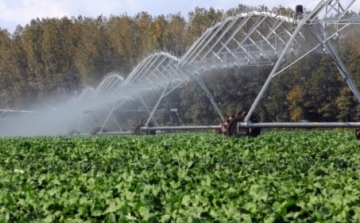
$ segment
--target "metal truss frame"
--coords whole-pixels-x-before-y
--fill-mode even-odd
[[[344,29],[352,24],[360,24],[360,17],[346,16],[355,0],[346,5],[342,5],[342,0],[321,0],[312,11],[301,15],[295,13],[292,17],[280,15],[272,12],[264,12],[252,11],[228,17],[209,28],[196,40],[180,59],[165,52],[156,52],[143,59],[124,80],[116,82],[112,79],[105,78],[103,82],[94,90],[88,88],[84,90],[82,95],[94,99],[99,96],[109,98],[105,93],[112,92],[118,100],[119,95],[136,94],[149,113],[144,130],[185,129],[195,128],[183,126],[175,127],[160,127],[154,118],[154,114],[158,108],[163,98],[179,87],[187,83],[190,79],[196,82],[206,94],[221,119],[225,118],[214,98],[201,77],[204,70],[233,67],[252,66],[272,66],[272,70],[254,101],[244,121],[237,126],[242,127],[287,127],[291,126],[312,127],[360,127],[360,123],[263,123],[250,123],[250,118],[271,82],[272,79],[320,47],[323,47],[333,60],[339,71],[360,103],[360,94],[330,40],[338,35]],[[159,99],[151,109],[142,98],[141,94],[147,90],[163,89]],[[299,51],[301,47],[309,38],[318,42],[311,50],[304,52]],[[283,69],[279,69],[288,55],[297,55],[295,59]],[[198,126],[194,129],[220,128],[220,126]],[[147,127],[151,120],[155,123],[155,127]],[[328,26],[336,26],[336,29],[327,29]],[[328,16],[335,12],[337,17]]]
[[[15,117],[16,119],[16,115],[23,115],[21,116],[26,117],[30,115],[36,113],[34,114],[39,114],[40,112],[35,111],[19,110],[4,109],[0,109],[0,118],[2,118],[9,114],[15,115],[14,119]]]
[[[184,126],[160,127],[155,119],[154,115],[163,99],[172,92],[192,80],[196,82],[206,95],[221,119],[225,117],[202,78],[204,71],[208,69],[220,69],[234,67],[257,66],[271,66],[272,68],[259,93],[255,99],[244,121],[238,123],[239,128],[258,127],[268,128],[277,127],[360,127],[360,123],[251,123],[249,120],[272,81],[275,77],[320,47],[324,48],[334,62],[340,73],[360,103],[360,93],[351,79],[349,74],[330,40],[339,35],[339,33],[352,24],[360,24],[360,18],[347,14],[356,0],[353,0],[346,4],[340,0],[321,0],[312,11],[290,16],[286,16],[266,11],[255,11],[229,16],[206,30],[190,47],[182,57],[178,58],[166,52],[154,52],[142,60],[125,79],[121,76],[113,73],[106,76],[96,88],[87,87],[81,92],[80,96],[69,102],[73,109],[74,113],[80,114],[80,120],[74,128],[78,128],[84,116],[82,112],[107,108],[108,115],[103,123],[93,123],[103,129],[112,117],[115,110],[134,100],[140,102],[146,109],[149,115],[142,130],[187,129],[207,129],[220,128],[220,126],[206,126],[188,127]],[[151,106],[142,96],[154,91],[161,92],[155,104]],[[308,44],[308,42],[316,42],[306,53],[301,50],[302,45]],[[289,63],[284,65],[285,58],[289,61],[289,55],[293,55]],[[155,123],[155,127],[147,127],[151,120]],[[120,132],[122,123],[118,123],[114,117]]]

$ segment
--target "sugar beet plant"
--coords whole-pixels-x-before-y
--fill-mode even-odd
[[[85,221],[102,222],[360,222],[360,141],[355,140],[352,131],[299,131],[295,132],[267,132],[256,138],[248,138],[234,139],[205,133],[132,137],[115,136],[75,137],[9,138],[0,139],[0,222],[80,222]]]

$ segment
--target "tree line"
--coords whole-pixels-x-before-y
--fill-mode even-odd
[[[240,4],[237,8],[225,12],[211,8],[195,8],[186,18],[179,14],[162,15],[154,17],[146,12],[141,12],[134,16],[123,15],[100,16],[96,18],[79,16],[73,17],[34,19],[24,27],[18,26],[13,34],[4,29],[0,29],[0,108],[24,109],[60,100],[66,100],[79,94],[85,86],[97,86],[107,73],[116,72],[126,77],[142,58],[155,51],[167,51],[179,57],[183,55],[187,49],[204,30],[227,15],[243,11],[249,11],[255,8]],[[308,56],[298,63],[274,79],[256,111],[259,119],[263,121],[297,121],[305,119],[312,121],[351,121],[360,119],[360,106],[345,83],[329,56],[325,54],[320,54],[315,57]],[[272,67],[246,68],[235,68],[207,71],[203,78],[224,113],[229,114],[241,110],[248,110],[270,71]],[[220,121],[216,113],[205,94],[194,81],[176,90],[166,98],[159,109],[165,111],[159,116],[162,124],[178,122],[169,109],[177,107],[183,123],[202,124],[213,124]],[[360,87],[360,37],[358,29],[347,29],[336,45],[357,86]],[[271,10],[286,13],[294,10],[280,6]],[[258,6],[263,10],[270,10],[263,6]]]

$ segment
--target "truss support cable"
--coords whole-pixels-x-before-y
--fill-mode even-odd
[[[340,57],[331,43],[329,41],[325,43],[325,45],[329,50],[330,48],[329,53],[333,55],[333,59],[337,67],[344,79],[347,84],[352,91],[355,96],[360,103],[360,93],[355,84],[351,78],[347,70]]]
[[[338,17],[339,20],[343,18],[345,14],[349,11],[350,7],[356,2],[356,0],[352,0],[352,2],[348,5],[346,9],[344,10],[343,11]]]
[[[225,118],[217,104],[214,98],[206,86],[203,80],[198,73],[195,73],[194,75],[196,80],[200,86],[204,91],[212,104],[219,115],[221,119],[222,120],[226,119]]]
[[[320,34],[319,27],[318,27],[314,25],[310,28],[313,34],[321,44],[322,42],[324,46],[329,55],[332,59],[334,62],[340,73],[351,90],[359,102],[360,102],[360,93],[357,88],[350,76],[342,60],[331,42],[332,41],[324,41],[324,39],[322,39],[322,35]]]
[[[136,78],[135,81],[141,79],[144,75],[148,74],[148,71],[155,65],[153,64],[157,64],[157,66],[156,67],[164,61],[166,60],[166,57],[162,58],[160,56],[156,55],[157,56],[153,59],[152,57],[152,60],[150,64],[151,65],[145,66],[141,69],[141,73],[139,70],[139,74]],[[160,59],[160,63],[159,61]]]
[[[251,34],[255,31],[257,27],[261,25],[261,24],[266,18],[265,16],[262,18],[259,17],[257,21],[252,25],[248,33],[248,35],[243,38],[239,45],[242,46],[246,41]],[[244,25],[249,21],[251,17],[249,17],[241,21],[241,23],[236,29],[230,36],[224,44],[224,45],[228,45],[231,41],[232,40],[233,40],[235,36],[239,31],[243,29]],[[217,54],[220,53],[222,51],[224,47],[222,47],[216,52]]]
[[[171,83],[171,81],[169,81],[163,91],[161,95],[153,109],[150,114],[150,115],[145,124],[145,126],[149,126],[148,125],[150,121],[153,117],[154,114],[163,98],[164,98],[164,94],[165,95],[167,90]]]
[[[136,96],[138,97],[141,103],[142,103],[149,115],[150,117],[151,113],[150,108],[148,106],[145,102],[141,95]],[[159,126],[159,125],[156,120],[155,118],[151,117],[153,122],[154,122],[155,126]]]
[[[123,129],[122,128],[118,122],[113,115],[113,111],[118,107],[119,107],[119,105],[115,104],[114,105],[112,108],[109,112],[109,113],[101,127],[100,132],[102,132],[110,117],[111,115],[112,117],[115,121],[118,126],[119,130]],[[120,106],[125,103],[125,101],[123,101],[120,105]]]
[[[77,131],[79,129],[80,125],[83,121],[84,116],[86,116],[91,122],[94,128],[95,126],[96,128],[96,125],[94,121],[90,115],[91,114],[81,114],[80,121],[79,119],[78,125],[76,129]]]
[[[172,92],[176,89],[180,87],[182,85],[187,81],[189,81],[187,80],[191,77],[187,77],[189,78],[183,80],[178,84],[170,90],[164,94],[164,97],[171,93]]]
[[[78,131],[83,118],[83,114],[81,114],[77,125],[76,127],[76,131],[77,129]]]
[[[259,102],[262,97],[270,84],[273,76],[275,74],[279,67],[286,53],[293,43],[293,42],[296,38],[296,37],[300,32],[301,29],[305,24],[308,20],[316,16],[331,0],[326,0],[328,1],[322,1],[316,6],[314,10],[301,20],[296,28],[293,33],[279,57],[272,70],[255,100],[252,105],[247,115],[243,121],[248,122]]]
[[[226,28],[217,39],[215,43],[214,43],[208,51],[201,59],[204,60],[208,54],[208,52],[212,51],[215,46],[220,42],[221,42],[223,46],[224,45],[221,41],[222,39],[234,25],[239,19],[240,18],[235,18]]]
[[[194,62],[195,59],[198,58],[198,57],[209,45],[211,41],[213,41],[216,36],[227,23],[229,21],[225,21],[224,23],[220,25],[215,29],[213,33],[210,37],[205,44],[202,45],[201,49],[197,49],[198,52],[197,53],[194,57],[193,54],[188,55],[193,57],[192,58],[192,60],[191,58],[190,63]],[[212,44],[212,46],[211,48],[215,46],[217,44]],[[212,49],[208,50],[208,51],[212,51],[210,50]],[[195,52],[194,50],[193,53]],[[204,59],[199,59],[202,60]]]
[[[179,65],[183,65],[190,55],[194,53],[196,48],[198,48],[207,38],[211,33],[211,32],[214,27],[210,27],[212,28],[207,29],[204,34],[200,37],[196,39],[196,40],[193,44],[187,51],[184,56],[180,59],[179,64]]]
[[[273,77],[277,76],[278,75],[292,66],[305,57],[311,53],[319,47],[322,46],[322,43],[320,43],[318,44],[307,52],[297,59],[285,67],[281,70],[274,74]],[[334,34],[330,35],[325,39],[323,40],[326,41],[327,41],[337,35],[336,34],[335,32]],[[338,32],[342,31],[344,29],[350,25],[351,24],[347,24],[345,25],[341,28],[338,30],[336,31]]]

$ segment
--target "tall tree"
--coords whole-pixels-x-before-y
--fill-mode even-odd
[[[290,118],[290,120],[295,121],[299,121],[303,119],[304,117],[304,105],[303,107],[304,101],[304,95],[302,87],[299,85],[295,85],[289,92],[286,97],[289,102]]]
[[[355,97],[348,86],[341,88],[340,94],[336,99],[336,105],[338,109],[338,113],[337,118],[342,121],[351,121],[355,119],[356,115],[356,107],[358,103],[355,98]]]
[[[59,95],[73,92],[78,86],[77,71],[73,65],[74,54],[76,46],[71,32],[72,30],[72,23],[66,16],[60,20],[58,19],[47,19],[43,20],[43,33],[41,45],[42,45],[42,54],[41,54],[45,72],[44,77],[46,81],[46,93],[55,92]]]
[[[155,47],[156,49],[164,51],[169,51],[171,42],[170,40],[170,36],[168,28],[168,21],[165,17],[165,16],[162,15],[155,18],[150,31],[151,35],[152,43]]]
[[[339,94],[342,84],[339,80],[340,75],[337,69],[332,62],[329,56],[325,55],[322,59],[317,70],[316,69],[310,79],[308,108],[309,109],[313,110],[308,112],[308,116],[311,120],[318,121],[336,121],[336,116],[337,110],[335,102],[336,98]]]
[[[45,65],[42,59],[42,44],[41,46],[42,41],[43,33],[42,35],[43,29],[42,22],[38,19],[32,19],[30,24],[26,25],[22,33],[22,46],[25,52],[27,60],[27,66],[28,70],[27,71],[28,79],[30,86],[38,90],[36,91],[41,92],[45,89],[46,81],[44,78],[45,70]]]
[[[14,100],[13,108],[27,108],[32,104],[37,101],[37,92],[35,88],[30,86],[29,81],[29,77],[27,60],[26,53],[23,47],[22,41],[22,37],[23,27],[17,26],[16,30],[12,36],[11,43],[11,61],[7,64],[10,74],[11,72],[11,90]]]
[[[185,35],[186,37],[185,27],[186,23],[184,18],[179,14],[173,14],[168,16],[168,20],[170,21],[167,28],[169,35],[170,39],[169,50],[171,52],[176,56],[180,57],[181,56],[185,53]]]
[[[109,65],[110,48],[107,40],[105,34],[104,36],[105,30],[106,20],[103,16],[99,16],[97,19],[79,17],[75,22],[75,26],[79,26],[78,30],[80,33],[80,42],[76,52],[75,61],[75,65],[79,73],[83,87],[87,85],[91,85],[95,86],[100,82],[104,75],[111,71],[111,67]]]
[[[187,28],[186,42],[186,46],[191,46],[197,38],[201,36],[203,32],[213,24],[221,20],[223,16],[222,12],[213,8],[208,9],[196,7],[194,11],[189,13],[189,22]]]
[[[153,21],[153,17],[146,12],[141,12],[136,15],[134,19],[135,21],[135,29],[136,47],[138,59],[146,56],[155,49],[155,47],[152,43],[151,34],[150,29],[151,31]]]
[[[7,30],[4,30],[0,29],[0,106],[2,106],[6,107],[10,105],[13,98],[11,96],[11,72],[8,65],[10,63],[11,59],[11,44],[10,35]]]

